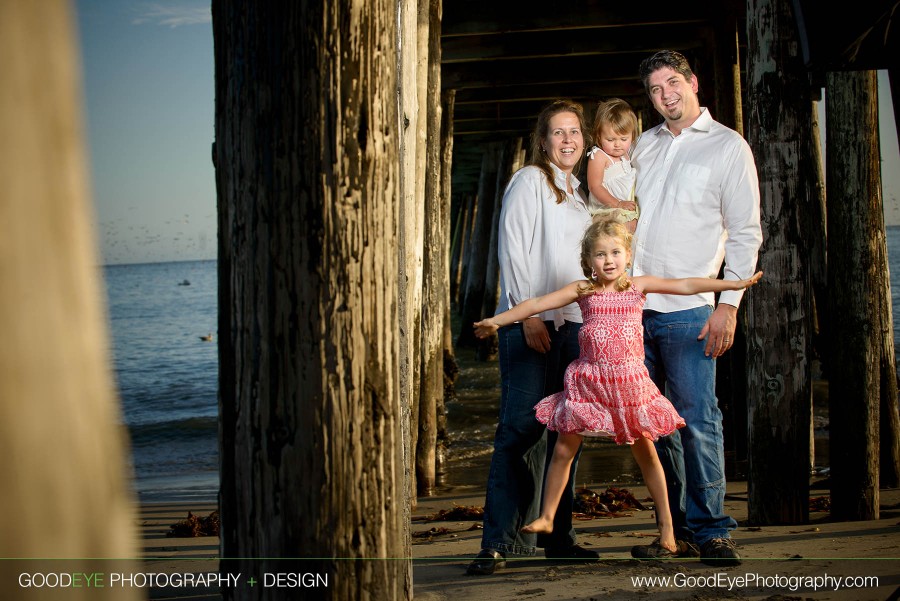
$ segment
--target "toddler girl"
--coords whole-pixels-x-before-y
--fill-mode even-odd
[[[634,233],[637,221],[638,207],[634,196],[635,184],[635,171],[631,164],[630,153],[638,131],[638,123],[636,114],[624,100],[614,98],[599,104],[594,118],[593,137],[600,147],[594,146],[588,153],[587,179],[589,191],[589,206],[593,214],[625,223],[629,232]]]
[[[577,301],[585,321],[579,334],[580,356],[566,370],[563,391],[545,398],[535,406],[537,419],[559,434],[547,474],[541,516],[521,529],[526,532],[551,533],[555,514],[568,478],[570,465],[585,435],[612,437],[619,444],[629,444],[655,504],[660,537],[654,544],[662,547],[656,557],[675,556],[677,551],[663,470],[652,442],[686,424],[652,381],[644,364],[642,313],[646,292],[687,295],[703,292],[744,289],[754,284],[763,276],[760,271],[747,280],[721,280],[706,278],[665,279],[647,275],[629,277],[631,235],[622,223],[609,219],[596,221],[586,230],[581,243],[581,268],[588,280],[579,280],[544,296],[529,299],[506,311],[474,324],[476,336],[483,338],[493,335],[497,329],[541,312],[562,307]]]

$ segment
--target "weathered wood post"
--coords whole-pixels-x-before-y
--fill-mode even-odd
[[[715,43],[717,50],[713,58],[716,77],[716,104],[714,116],[718,121],[734,129],[744,136],[742,105],[742,89],[740,75],[740,50],[738,42],[737,17],[730,4],[723,9],[717,21],[714,32]]]
[[[746,472],[748,460],[747,392],[746,341],[742,327],[735,331],[734,347],[716,361],[716,392],[723,415],[723,424],[725,439],[726,476],[733,477]],[[739,37],[734,3],[729,3],[717,20],[713,34],[717,51],[712,58],[715,72],[715,104],[713,115],[718,121],[733,129],[745,137],[743,119]],[[745,302],[738,308],[738,324],[747,321],[747,310]],[[701,80],[701,90],[708,88]]]
[[[240,587],[223,591],[226,599],[406,599],[412,596],[410,561],[394,559],[409,557],[408,484],[402,437],[405,417],[400,407],[398,305],[401,117],[397,99],[397,2],[387,0],[364,2],[248,3],[218,0],[212,4],[216,76],[216,154],[219,225],[220,423],[222,556],[222,570],[247,574],[293,571],[328,575],[329,587],[308,590]]]
[[[463,211],[459,209],[454,211],[453,206],[452,183],[452,161],[454,144],[453,133],[453,117],[455,109],[455,90],[444,90],[442,94],[441,137],[441,186],[442,212],[444,221],[445,239],[445,253],[447,264],[444,277],[444,284],[446,293],[444,331],[444,345],[445,359],[452,362],[454,368],[456,363],[452,337],[452,331],[450,310],[454,296],[454,279],[453,254],[459,234]]]
[[[452,298],[452,249],[458,229],[453,226],[452,189],[453,119],[455,107],[455,90],[450,89],[442,91],[441,140],[441,197],[445,236],[445,255],[447,263],[443,276],[443,285],[445,293],[442,346],[443,350],[443,375],[444,389],[437,408],[438,433],[437,470],[438,474],[442,473],[446,455],[445,450],[449,442],[449,434],[447,430],[446,401],[455,397],[455,385],[459,371],[454,348],[451,314]],[[448,234],[453,231],[453,241]],[[460,219],[458,212],[456,220]]]
[[[458,292],[461,268],[461,250],[463,245],[463,241],[467,211],[468,199],[467,195],[455,194],[451,199],[451,215],[452,219],[451,224],[453,232],[451,242],[449,278],[450,278],[450,290],[451,306],[456,305],[458,300]]]
[[[127,447],[110,364],[104,296],[91,216],[78,49],[70,2],[0,2],[0,183],[0,360],[0,481],[4,482],[0,502],[0,580],[4,583],[2,597],[9,600],[43,600],[54,596],[71,600],[144,598],[137,588],[68,588],[64,591],[16,586],[20,574],[138,572],[140,563],[132,560],[106,561],[91,558],[132,558],[138,556],[134,502],[128,483]],[[24,558],[69,558],[57,561]]]
[[[399,274],[400,388],[401,407],[407,412],[404,436],[404,448],[409,450],[410,488],[409,492],[413,507],[416,503],[415,454],[418,444],[419,398],[422,334],[421,328],[424,257],[424,224],[426,108],[427,69],[425,64],[427,49],[427,21],[423,32],[421,26],[418,0],[397,0],[398,21],[402,43],[397,49],[400,81],[397,88],[403,126],[400,137],[401,159],[400,182]]]
[[[882,276],[879,281],[880,289],[877,294],[879,305],[878,312],[880,316],[880,361],[879,370],[880,378],[878,443],[879,447],[879,488],[896,488],[900,482],[900,415],[898,415],[898,388],[894,336],[891,286],[887,252],[886,233],[884,228],[883,211],[879,211],[873,216],[878,226],[874,231],[876,250],[876,269]]]
[[[438,436],[437,418],[444,391],[444,360],[443,347],[445,300],[448,296],[447,284],[447,236],[445,226],[446,207],[442,195],[440,64],[440,33],[441,0],[419,0],[420,33],[422,20],[426,22],[428,35],[425,51],[428,57],[427,68],[427,84],[424,97],[428,100],[424,117],[427,133],[424,148],[426,160],[424,179],[424,261],[421,324],[422,351],[420,360],[418,437],[415,458],[416,492],[419,496],[433,495],[436,482]]]
[[[497,308],[499,293],[499,259],[498,255],[499,227],[502,199],[505,188],[512,174],[522,147],[522,138],[516,137],[504,143],[500,151],[495,190],[493,210],[488,247],[484,259],[486,263],[484,279],[484,291],[481,312],[482,316],[493,316]],[[480,361],[486,361],[497,352],[497,336],[487,339],[479,340],[476,349],[476,358]]]
[[[469,263],[468,259],[473,232],[478,210],[477,194],[466,193],[463,200],[464,206],[461,215],[462,219],[459,245],[454,249],[453,256],[456,263],[451,271],[456,277],[456,293],[453,297],[457,307],[457,314],[462,314],[464,302]],[[453,286],[453,279],[450,284]]]
[[[467,265],[465,282],[462,294],[462,308],[461,313],[462,324],[457,340],[457,347],[474,347],[477,341],[471,324],[481,319],[485,284],[485,277],[487,262],[487,254],[490,241],[490,229],[492,225],[496,192],[496,184],[502,142],[493,142],[485,145],[478,188],[476,213],[467,251]]]
[[[877,296],[883,293],[885,272],[878,262],[878,230],[883,227],[877,131],[878,127],[875,73],[870,71],[830,72],[826,75],[826,155],[828,274],[832,321],[829,382],[829,439],[831,478],[831,514],[834,519],[877,519],[879,515],[879,482],[878,423],[881,370],[881,310],[884,306]]]
[[[824,160],[821,150],[821,131],[819,120],[818,104],[821,94],[817,88],[810,94],[817,99],[813,100],[810,112],[810,132],[807,152],[809,160],[803,162],[807,167],[804,171],[804,176],[814,193],[807,220],[802,223],[802,237],[809,243],[809,261],[816,320],[813,339],[813,350],[819,353],[825,370],[828,364],[827,348],[828,331],[830,327],[827,274],[826,231],[826,198]]]
[[[810,340],[812,307],[806,242],[800,235],[803,223],[817,198],[802,173],[808,148],[810,97],[808,76],[797,52],[793,16],[788,0],[750,0],[747,5],[748,37],[748,141],[755,154],[760,182],[763,241],[758,266],[766,273],[763,283],[749,292],[747,305],[748,319],[744,326],[747,338],[747,378],[749,445],[748,518],[754,524],[802,523],[808,521],[810,403],[812,397]]]
[[[891,287],[886,244],[886,233],[884,229],[883,210],[874,217],[881,220],[881,225],[876,232],[879,238],[876,242],[878,251],[877,268],[885,276],[881,282],[882,288],[878,296],[882,305],[878,313],[882,316],[881,332],[880,398],[879,417],[879,487],[884,488],[895,488],[900,486],[900,412],[898,408],[898,387],[896,366]],[[894,97],[894,107],[900,106],[900,98]],[[900,95],[900,89],[893,92]]]
[[[810,136],[808,136],[808,147],[804,155],[802,174],[811,193],[810,204],[803,209],[806,216],[801,223],[801,238],[808,244],[807,259],[809,266],[813,305],[811,329],[811,351],[813,356],[818,356],[822,372],[827,373],[829,362],[828,355],[829,321],[829,302],[827,277],[826,232],[826,199],[824,165],[821,147],[818,102],[821,98],[820,86],[814,83],[810,96],[817,99],[812,101],[809,117]],[[813,416],[814,408],[812,403],[810,409],[810,466],[815,464],[815,442]]]
[[[900,68],[896,67],[888,68],[889,83],[891,91],[892,100],[895,123],[898,139],[900,139]]]
[[[895,353],[891,285],[882,207],[874,216],[876,228],[874,232],[876,249],[876,272],[883,275],[879,280],[880,288],[877,297],[881,306],[877,313],[881,316],[880,354],[881,358],[880,370],[879,439],[879,488],[893,488],[900,485],[900,414],[898,414],[898,388]],[[881,183],[881,172],[879,168],[877,184],[879,195],[883,194]],[[875,147],[880,148],[877,130]],[[876,79],[876,103],[877,101],[877,77]]]

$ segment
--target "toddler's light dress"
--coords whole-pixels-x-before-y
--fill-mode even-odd
[[[604,177],[602,185],[615,197],[622,200],[635,202],[634,194],[636,177],[636,172],[628,157],[622,157],[617,163],[598,146],[594,146],[587,154],[590,160],[601,160],[606,159],[607,165],[604,171]],[[632,211],[618,208],[610,208],[600,202],[593,194],[589,194],[589,209],[592,216],[599,215],[610,218],[623,223],[638,218],[639,210]],[[603,156],[596,156],[598,152]]]

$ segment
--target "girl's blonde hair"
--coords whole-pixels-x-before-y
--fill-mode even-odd
[[[593,222],[584,233],[581,242],[581,266],[584,274],[590,284],[583,289],[579,289],[579,294],[586,294],[592,292],[600,286],[594,273],[591,259],[594,253],[594,248],[598,240],[604,238],[611,238],[621,241],[627,252],[631,253],[632,236],[628,231],[624,224],[610,219],[598,219]],[[616,280],[615,287],[616,291],[625,291],[631,286],[631,279],[624,273]]]
[[[595,143],[599,145],[601,139],[603,127],[608,127],[613,133],[621,135],[632,134],[632,145],[636,144],[638,132],[638,120],[634,111],[627,102],[619,98],[614,98],[599,103],[595,113],[592,132]]]

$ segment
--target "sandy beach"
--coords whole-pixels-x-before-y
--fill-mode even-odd
[[[576,523],[580,543],[601,553],[601,562],[586,564],[560,564],[542,558],[511,558],[507,567],[490,576],[466,576],[465,567],[480,547],[480,521],[412,521],[413,534],[435,529],[433,536],[414,536],[412,550],[415,599],[422,601],[504,600],[553,600],[632,599],[700,600],[725,598],[759,600],[900,600],[900,490],[881,490],[881,520],[853,522],[832,522],[826,512],[812,512],[809,524],[783,526],[747,527],[746,482],[729,483],[726,507],[741,525],[733,534],[746,561],[739,567],[712,567],[693,559],[659,561],[631,559],[629,552],[632,545],[649,543],[656,534],[652,511],[630,511],[616,518],[581,520]],[[218,539],[214,537],[174,538],[165,536],[172,524],[185,518],[189,510],[202,517],[216,509],[213,504],[149,504],[140,508],[140,529],[147,572],[198,575],[218,570]],[[420,519],[457,506],[482,506],[483,492],[446,495],[420,499],[413,515]],[[220,600],[217,588],[197,586],[151,588],[150,599]],[[647,490],[642,486],[628,487],[639,500],[647,499]],[[810,496],[828,495],[828,491],[814,489]]]

